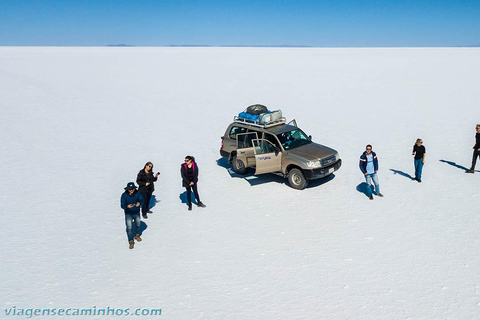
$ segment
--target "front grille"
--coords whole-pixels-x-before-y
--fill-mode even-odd
[[[333,155],[327,158],[322,159],[321,161],[321,165],[322,167],[326,167],[331,165],[335,163],[336,162],[336,158],[335,155]]]

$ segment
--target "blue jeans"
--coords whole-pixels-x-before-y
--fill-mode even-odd
[[[417,160],[417,159],[414,160],[415,174],[415,178],[419,180],[421,180],[422,175],[422,171],[424,163],[423,162],[423,158]]]
[[[125,222],[127,230],[128,241],[134,240],[134,236],[140,233],[140,213],[133,214],[125,213]],[[135,233],[132,233],[132,221],[136,222],[135,223]]]
[[[375,173],[371,173],[373,174],[369,174],[365,175],[366,182],[368,185],[367,192],[367,196],[371,196],[373,191],[373,194],[378,195],[380,192],[377,174]],[[372,185],[372,181],[373,181],[374,187],[374,189]]]

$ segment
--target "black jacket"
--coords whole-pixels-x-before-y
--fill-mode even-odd
[[[182,164],[181,167],[181,171],[182,183],[183,187],[188,187],[190,183],[190,182],[194,182],[196,184],[198,181],[198,167],[196,163],[194,162],[192,162],[193,173],[194,175],[193,181],[188,179],[187,172],[187,164]]]
[[[139,186],[139,191],[149,191],[153,192],[154,190],[154,181],[157,181],[157,177],[156,179],[151,169],[147,174],[145,171],[145,169],[141,169],[138,174],[136,181]],[[147,186],[146,186],[147,181],[151,185]]]
[[[473,148],[477,150],[480,148],[480,133],[477,132],[475,137],[476,139],[476,143],[474,147]]]

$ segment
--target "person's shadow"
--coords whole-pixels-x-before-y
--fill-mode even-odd
[[[408,178],[412,180],[414,179],[411,175],[402,171],[397,170],[393,169],[390,169],[390,171],[391,171],[395,174],[397,174]]]
[[[438,160],[441,162],[446,163],[452,166],[460,169],[465,171],[469,170],[469,169],[463,166],[459,165],[454,162],[445,160]]]
[[[149,210],[155,206],[156,204],[157,203],[161,201],[162,200],[157,200],[155,195],[152,195],[150,201],[149,206]]]
[[[148,226],[145,222],[141,220],[140,224],[140,228],[139,235],[141,236],[143,233],[148,227]],[[132,221],[132,232],[135,232],[135,227],[136,229],[135,223],[136,222]],[[128,232],[127,227],[125,230],[128,238]]]
[[[357,189],[358,192],[365,194],[366,197],[369,197],[369,187],[370,189],[370,193],[372,192],[371,190],[371,186],[370,186],[365,182],[363,182],[359,184],[356,189]]]
[[[182,203],[186,204],[188,206],[187,190],[179,195],[179,197]],[[197,198],[196,200],[193,190],[192,193],[192,204],[198,205],[198,203]]]

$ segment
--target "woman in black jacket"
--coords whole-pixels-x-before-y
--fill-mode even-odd
[[[154,213],[149,210],[149,205],[154,189],[154,181],[157,181],[158,176],[159,172],[153,174],[153,165],[151,162],[147,162],[142,170],[140,170],[137,176],[137,180],[136,181],[139,186],[139,191],[142,195],[144,199],[144,203],[142,207],[142,216],[144,219],[148,219],[147,213]]]
[[[185,156],[185,163],[181,165],[181,170],[182,184],[186,189],[187,193],[188,207],[188,211],[192,210],[192,205],[191,196],[192,188],[197,202],[197,207],[206,207],[201,201],[199,196],[197,187],[198,177],[198,166],[195,161],[194,157],[190,156]]]

